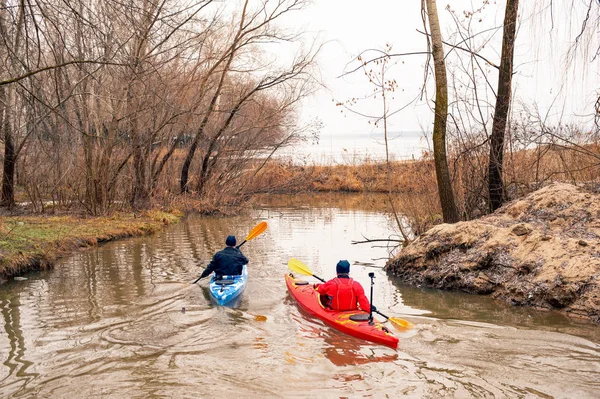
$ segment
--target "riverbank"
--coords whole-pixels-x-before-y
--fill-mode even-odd
[[[100,243],[117,239],[154,233],[169,224],[177,222],[183,214],[177,211],[167,212],[152,210],[140,214],[130,213],[116,213],[110,216],[104,217],[48,216],[4,216],[0,218],[0,281],[28,272],[49,269],[58,258],[80,248],[95,246]]]
[[[525,197],[507,204],[495,213],[472,221],[438,225],[423,234],[386,265],[387,272],[401,278],[405,283],[448,290],[456,290],[477,294],[491,295],[515,305],[557,310],[570,315],[585,318],[600,324],[600,196],[569,184],[555,183],[532,193]]]
[[[252,187],[252,193],[272,193],[293,194],[304,192],[321,192],[378,193],[389,194],[388,203],[392,200],[396,212],[403,215],[413,231],[418,235],[442,221],[442,216],[434,162],[431,154],[424,154],[420,159],[385,163],[366,160],[343,165],[298,165],[290,163],[272,162],[265,166],[248,187]],[[597,185],[597,165],[600,148],[594,144],[576,149],[550,145],[528,150],[521,150],[507,154],[504,169],[504,178],[507,200],[516,200],[545,185],[550,181],[566,181],[584,185]],[[486,150],[472,154],[464,154],[458,157],[450,155],[448,163],[451,167],[454,197],[462,220],[475,220],[488,213],[487,192],[487,176],[488,154]],[[585,149],[585,154],[581,154],[580,148]]]
[[[384,245],[351,245],[359,237],[388,237],[391,220],[384,210],[363,208],[367,195],[315,194],[308,206],[305,198],[288,195],[279,204],[267,205],[233,217],[192,215],[154,235],[102,244],[98,249],[83,250],[60,259],[52,272],[0,286],[0,348],[0,362],[6,364],[0,384],[0,398],[38,398],[101,397],[189,397],[192,391],[199,397],[304,397],[308,391],[324,398],[367,396],[378,397],[478,397],[486,395],[501,398],[523,397],[526,392],[548,397],[564,397],[565,385],[574,398],[595,398],[600,360],[600,329],[588,323],[573,322],[559,315],[522,308],[513,308],[488,297],[412,288],[398,284],[378,268],[389,251]],[[400,351],[358,340],[316,321],[291,302],[284,283],[289,258],[299,259],[323,278],[333,277],[338,259],[349,258],[353,277],[369,291],[369,272],[375,273],[374,303],[385,315],[411,320],[416,327],[407,331],[392,330],[400,339]],[[269,222],[268,230],[241,247],[250,260],[248,284],[238,309],[213,306],[205,279],[190,287],[229,233],[241,239],[261,220]]]
[[[398,161],[390,162],[389,166],[381,162],[366,161],[348,165],[308,165],[302,166],[279,162],[272,162],[261,170],[260,179],[253,184],[254,190],[258,192],[295,192],[300,191],[323,192],[360,192],[383,193],[421,192],[425,186],[435,186],[435,168],[432,159],[424,159],[415,161]]]

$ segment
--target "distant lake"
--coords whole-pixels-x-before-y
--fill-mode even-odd
[[[386,157],[385,150],[384,134],[366,133],[364,134],[349,134],[321,135],[318,140],[308,140],[280,150],[277,157],[281,159],[291,160],[294,164],[354,164],[366,161],[385,161]],[[390,160],[407,160],[420,158],[423,152],[432,148],[431,136],[422,132],[394,132],[389,134],[388,141]]]

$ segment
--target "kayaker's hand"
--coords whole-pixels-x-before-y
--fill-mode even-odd
[[[371,305],[371,310],[373,311],[377,311],[377,308],[373,305]]]
[[[208,277],[206,276],[208,275],[203,272],[200,277],[199,279],[201,280],[202,279],[206,277]]]

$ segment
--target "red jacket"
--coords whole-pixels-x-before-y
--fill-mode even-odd
[[[370,305],[368,300],[364,293],[364,290],[362,286],[351,278],[341,277],[337,277],[317,286],[317,290],[322,296],[326,295],[331,298],[329,305],[333,310],[356,310],[359,304],[361,309],[368,312],[370,309]]]

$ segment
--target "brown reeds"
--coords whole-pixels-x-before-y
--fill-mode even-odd
[[[409,219],[414,232],[418,234],[434,224],[441,223],[441,208],[438,200],[434,164],[428,153],[419,160],[390,163],[390,174],[386,173],[386,163],[369,161],[347,165],[309,165],[300,166],[289,163],[276,162],[264,167],[250,186],[253,193],[309,192],[357,192],[392,193],[399,212]],[[576,184],[598,184],[600,180],[600,147],[597,143],[583,146],[540,145],[534,148],[509,152],[504,165],[508,200],[519,198],[551,182],[560,181]],[[453,152],[451,159],[454,187],[459,203],[462,219],[469,220],[488,213],[486,169],[487,165],[487,149],[483,147],[474,150],[466,151],[457,156],[457,151]]]

